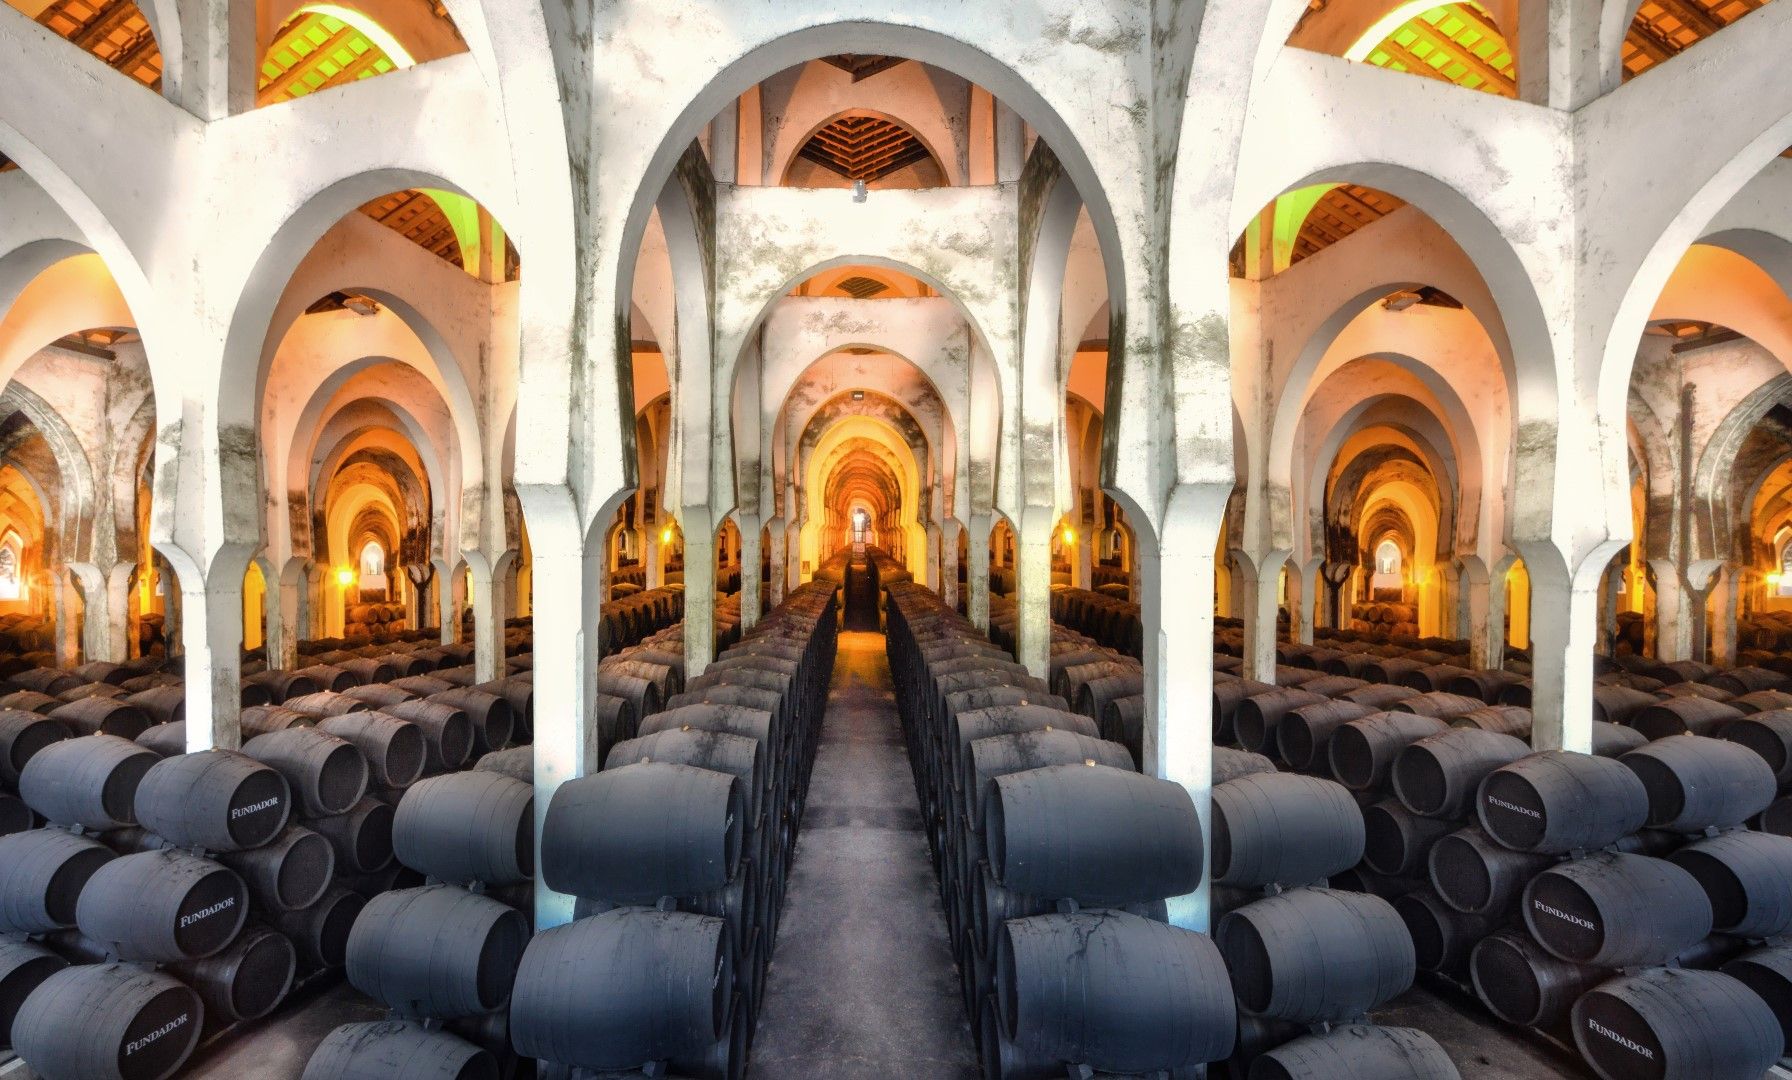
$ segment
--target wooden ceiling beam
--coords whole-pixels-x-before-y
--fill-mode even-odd
[[[1421,18],[1409,23],[1418,34],[1447,55],[1458,61],[1486,82],[1501,89],[1506,96],[1516,96],[1517,89],[1515,80]]]
[[[95,16],[67,39],[87,51],[93,51],[93,47],[125,22],[135,11],[134,5],[122,0],[114,0],[109,4],[104,4],[96,8]]]
[[[1448,76],[1425,60],[1390,38],[1381,43],[1378,48],[1400,64],[1409,73],[1446,82],[1451,82]]]
[[[1698,33],[1700,40],[1722,29],[1725,24],[1714,17],[1694,0],[1656,0],[1656,2],[1679,18],[1684,25]]]
[[[319,86],[316,91],[328,90],[354,81],[384,58],[384,54],[370,44],[368,50],[358,56]]]
[[[314,71],[317,59],[339,47],[357,33],[352,27],[345,26],[310,52],[299,58],[296,63],[261,89],[258,96],[265,102],[281,94],[286,93],[306,75]]]

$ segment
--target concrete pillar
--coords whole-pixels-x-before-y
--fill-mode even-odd
[[[1235,606],[1244,619],[1244,677],[1271,683],[1275,681],[1280,575],[1289,555],[1286,551],[1268,551],[1257,557],[1235,549],[1231,554],[1233,564],[1239,571],[1235,576]]]
[[[1503,669],[1506,645],[1506,610],[1507,604],[1506,571],[1511,564],[1511,560],[1503,560],[1500,568],[1480,587],[1477,608],[1484,616],[1475,625],[1470,654],[1471,666],[1478,669]]]
[[[1559,560],[1535,549],[1527,551],[1526,566],[1530,574],[1533,617],[1531,621],[1533,700],[1533,744],[1538,750],[1565,749],[1588,754],[1592,749],[1593,658],[1598,628],[1598,569],[1570,574]]]
[[[133,564],[120,563],[114,565],[107,574],[105,588],[107,598],[106,613],[107,659],[117,663],[130,657],[131,640],[129,610]]]
[[[1051,634],[1050,588],[1051,568],[1050,542],[1055,516],[1051,508],[1046,506],[1028,506],[1021,511],[1016,548],[1016,583],[1018,610],[1017,633],[1017,660],[1036,678],[1048,677]]]
[[[1672,559],[1650,559],[1647,564],[1653,572],[1656,602],[1655,655],[1662,663],[1693,659],[1694,620],[1697,609],[1678,566]]]
[[[1708,662],[1730,668],[1736,665],[1739,648],[1738,627],[1738,603],[1741,591],[1741,568],[1726,564],[1717,571],[1710,589],[1709,619],[1710,623]]]
[[[263,635],[267,667],[271,669],[290,670],[297,666],[297,587],[285,571],[277,571],[264,561],[261,565],[264,583],[263,617]]]
[[[227,559],[214,568],[209,581],[196,572],[180,575],[181,635],[185,661],[187,751],[241,748],[240,709],[241,650],[243,645],[242,594],[246,562]]]
[[[1210,835],[1213,737],[1212,694],[1212,646],[1216,544],[1230,485],[1189,485],[1172,492],[1160,546],[1153,543],[1144,521],[1135,519],[1139,540],[1136,550],[1143,585],[1140,598],[1143,627],[1146,714],[1142,734],[1142,771],[1180,783],[1188,792],[1201,822],[1203,839]],[[1205,869],[1194,892],[1168,900],[1171,923],[1205,933],[1211,926],[1210,875]]]
[[[58,583],[67,578],[69,588],[78,589],[78,608],[71,608],[68,621],[72,630],[74,624],[79,622],[79,633],[75,642],[76,656],[83,656],[89,661],[114,659],[109,652],[107,636],[107,599],[104,575],[92,564],[70,562],[57,577]],[[77,609],[81,617],[77,619],[73,617]]]
[[[989,580],[991,565],[989,542],[992,518],[989,514],[972,513],[969,524],[967,585],[969,593],[967,603],[967,618],[981,631],[987,633],[989,626],[990,597]]]
[[[646,580],[646,588],[650,589],[663,587],[665,583],[664,572],[664,552],[660,537],[660,530],[650,524],[641,530],[641,547]]]
[[[82,645],[81,640],[79,610],[80,603],[73,576],[67,569],[52,573],[51,597],[53,616],[54,653],[59,667],[71,667],[80,663]]]
[[[542,825],[556,789],[567,780],[598,771],[600,749],[594,727],[595,675],[599,654],[600,605],[605,585],[606,554],[600,529],[594,537],[580,532],[568,499],[525,497],[536,579],[545,585],[536,592],[533,615],[535,629],[536,713],[533,748],[535,837],[539,851]],[[541,862],[537,860],[533,895],[536,930],[544,930],[572,921],[574,898],[552,891],[541,878]]]
[[[741,585],[741,627],[743,632],[751,628],[758,622],[761,608],[761,528],[757,516],[743,513],[740,517]]]
[[[1093,589],[1093,564],[1094,538],[1086,528],[1074,527],[1075,537],[1069,559],[1072,569],[1072,583],[1074,587],[1082,589]]]
[[[936,522],[929,522],[924,527],[926,549],[923,557],[924,575],[920,580],[926,586],[938,592],[941,580],[942,548],[942,530]]]
[[[771,605],[775,607],[783,601],[787,590],[787,558],[786,527],[782,518],[774,518],[769,526],[769,584]]]
[[[455,580],[460,576],[455,573],[438,571],[435,577],[434,586],[441,643],[445,645],[455,643],[458,639],[458,620],[454,594]]]
[[[469,555],[467,562],[472,577],[473,637],[474,641],[476,677],[481,683],[497,678],[504,672],[504,634],[502,613],[506,608],[507,581],[503,580],[502,555],[496,567],[482,555]]]
[[[687,679],[701,675],[715,655],[715,531],[705,512],[694,512],[688,509],[683,513],[685,582],[684,635]]]
[[[942,530],[939,595],[948,607],[957,610],[959,602],[958,577],[958,540],[964,526],[955,519],[947,519]]]
[[[1291,575],[1290,583],[1298,588],[1298,600],[1294,607],[1296,613],[1295,638],[1299,643],[1310,645],[1314,642],[1321,587],[1320,582],[1320,560],[1313,559],[1301,566],[1298,574]]]

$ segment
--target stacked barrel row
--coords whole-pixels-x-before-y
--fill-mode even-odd
[[[1781,781],[1772,762],[1784,761],[1777,716],[1730,711],[1722,740],[1694,734],[1718,711],[1706,698],[1656,698],[1621,686],[1599,687],[1600,712],[1627,722],[1595,721],[1595,756],[1530,753],[1528,710],[1459,694],[1286,668],[1277,679],[1300,685],[1276,688],[1218,675],[1214,707],[1220,735],[1279,760],[1288,770],[1331,775],[1358,794],[1365,831],[1364,864],[1340,879],[1393,900],[1411,935],[1419,968],[1472,981],[1493,1012],[1513,1022],[1560,1030],[1604,1077],[1623,1075],[1647,1061],[1667,1062],[1668,1076],[1751,1075],[1710,1069],[1714,1061],[1740,1068],[1781,1054],[1792,994],[1783,950],[1767,949],[1736,960],[1751,942],[1783,934],[1792,912],[1792,839],[1737,828],[1767,807]],[[1732,962],[1742,981],[1707,971],[1649,972],[1605,985],[1615,969],[1670,961],[1687,968]],[[1607,926],[1633,928],[1644,942],[1639,951],[1621,952]],[[1760,991],[1747,1006],[1733,1003],[1746,982]],[[1730,832],[1688,843],[1686,836],[1719,828]],[[1720,1004],[1723,1019],[1705,1022],[1703,1010]],[[1763,1002],[1778,1002],[1779,1020]]]
[[[416,930],[396,916],[355,930],[355,941],[367,940],[368,963],[362,968],[351,942],[350,979],[395,1011],[387,1023],[340,1028],[313,1057],[307,1078],[494,1076],[488,1069],[524,1058],[540,1059],[544,1074],[572,1069],[663,1074],[737,1078],[744,1068],[759,996],[781,909],[785,872],[800,818],[834,654],[835,599],[832,587],[811,585],[798,590],[700,676],[683,683],[625,739],[608,748],[603,770],[562,784],[544,818],[541,870],[548,886],[579,898],[573,922],[544,932],[513,953],[507,930],[496,953],[451,947],[456,938],[490,941],[492,935]],[[495,1002],[505,1002],[501,1054],[461,1032],[430,1030],[429,1018],[468,1024]],[[483,880],[481,867],[429,864],[427,873],[444,881]],[[438,858],[474,847],[462,826],[448,826]],[[418,821],[471,820],[439,806],[419,806]],[[674,627],[654,643],[665,650],[681,649]],[[476,973],[488,976],[490,995],[475,995]],[[528,835],[526,808],[509,835]],[[509,921],[485,904],[492,928]],[[407,803],[400,806],[399,839],[405,838]],[[652,661],[639,653],[625,662],[650,668]],[[451,961],[460,963],[460,977],[438,970]],[[472,912],[473,901],[456,895],[456,908]],[[463,990],[445,1001],[442,987]],[[495,1032],[496,1019],[477,1026]]]
[[[507,1009],[517,968],[528,940],[534,857],[533,787],[515,774],[527,747],[486,755],[473,770],[433,776],[410,787],[399,802],[392,826],[392,842],[399,864],[427,883],[374,895],[360,911],[345,939],[344,958],[349,983],[389,1009],[388,1020],[343,1025],[331,1033],[314,1053],[305,1070],[307,1080],[381,1080],[442,1075],[496,1080],[501,1062],[511,1063]]]
[[[1194,805],[1180,785],[1141,776],[1124,746],[1100,738],[1095,728],[925,587],[896,581],[887,587],[887,641],[897,701],[983,1067],[990,1080],[1063,1076],[1068,1065],[1133,1076],[1186,1069],[1227,1056],[1235,1039],[1236,1007],[1219,951],[1209,937],[1167,925],[1165,900],[1194,890],[1202,875],[1202,845]]]
[[[407,611],[405,604],[388,602],[367,602],[346,604],[344,632],[345,637],[390,637],[408,630]]]
[[[7,1025],[15,1050],[45,1080],[168,1076],[178,1069],[206,1034],[272,1012],[300,975],[341,964],[343,940],[363,899],[343,883],[383,889],[378,872],[390,858],[391,806],[363,798],[373,766],[355,745],[306,727],[250,740],[244,750],[161,755],[149,747],[107,733],[61,738],[54,720],[7,712],[8,754],[37,742],[17,779],[23,797],[49,825],[0,839],[0,933],[18,935],[0,946],[0,1000],[17,1009]]]
[[[56,717],[19,710],[0,712],[0,742],[13,763],[28,756],[42,777],[19,788],[90,801],[86,809],[59,804],[33,815],[59,826],[25,834],[39,854],[20,860],[0,856],[8,889],[58,896],[56,919],[31,907],[36,921],[8,926],[35,939],[18,944],[16,979],[50,969],[42,952],[95,965],[114,959],[168,965],[149,984],[78,986],[81,1001],[59,1000],[55,1007],[68,1024],[118,1018],[126,1047],[142,1035],[136,1029],[174,1007],[192,1038],[154,1040],[174,1064],[140,1049],[121,1056],[123,1075],[159,1075],[178,1064],[202,1037],[272,1010],[299,977],[342,966],[349,929],[366,898],[422,877],[392,860],[393,805],[419,776],[461,768],[478,752],[509,745],[533,714],[526,656],[509,664],[521,673],[475,687],[469,648],[413,642],[371,654],[311,653],[335,663],[251,675],[244,688],[263,703],[242,710],[244,750],[185,755],[184,692],[176,676],[136,676],[131,665],[87,665],[73,672],[48,672],[75,687],[42,684],[76,698],[71,707],[40,691],[16,692],[8,703],[41,707]],[[115,1075],[70,1058],[69,1028],[34,1021],[33,1033],[21,1033],[19,1052],[46,1077]],[[180,957],[153,961],[140,942],[114,940],[125,918],[193,920],[179,927]],[[72,835],[70,825],[88,832],[146,882],[114,885],[91,838]],[[170,820],[168,806],[184,806],[235,822],[227,833]],[[274,836],[253,844],[236,834],[263,815],[278,815]],[[240,931],[221,943],[198,933],[234,912]],[[169,910],[146,909],[132,890],[137,886],[165,891]],[[111,687],[123,695],[71,693],[86,685]],[[169,977],[190,987],[184,995],[168,984]],[[185,1012],[197,990],[201,1009]],[[83,970],[82,981],[106,978]]]
[[[1116,651],[1135,658],[1142,656],[1143,635],[1140,605],[1102,591],[1064,587],[1052,589],[1051,610],[1053,621]]]

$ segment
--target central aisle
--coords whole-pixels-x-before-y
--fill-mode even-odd
[[[750,1080],[889,1080],[901,1077],[976,1080],[978,1071],[898,720],[882,634],[846,632],[839,636],[838,655],[807,807],[793,859],[786,903],[751,1059]]]

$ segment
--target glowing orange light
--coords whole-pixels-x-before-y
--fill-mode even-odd
[[[346,588],[354,584],[355,580],[355,573],[353,569],[348,567],[343,567],[337,570],[336,575],[337,582],[342,586]]]

